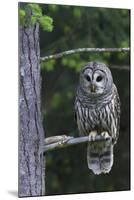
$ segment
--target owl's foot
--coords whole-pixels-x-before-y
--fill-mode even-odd
[[[101,133],[101,136],[105,139],[109,139],[110,137],[110,136],[107,131],[105,131]]]
[[[97,131],[91,131],[89,134],[89,141],[95,141],[98,134],[97,135]]]

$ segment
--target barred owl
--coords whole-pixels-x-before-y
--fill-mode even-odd
[[[88,143],[87,152],[87,158],[88,168],[92,170],[94,174],[98,175],[104,173],[109,173],[112,167],[113,163],[113,148],[117,141],[119,133],[120,119],[120,101],[116,86],[113,82],[112,74],[109,69],[105,64],[96,62],[90,62],[81,70],[80,77],[80,82],[77,91],[75,102],[75,114],[80,135],[89,135],[91,142]],[[107,140],[101,141],[94,141],[99,134],[104,138],[111,137],[111,143]]]

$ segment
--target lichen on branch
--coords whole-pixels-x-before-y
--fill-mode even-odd
[[[127,52],[131,51],[130,50],[130,48],[128,47],[126,48],[83,48],[73,49],[66,51],[65,51],[51,55],[45,56],[46,57],[41,57],[40,60],[41,62],[48,61],[48,60],[62,58],[60,57],[67,56],[73,54],[84,52],[124,52],[122,53]]]

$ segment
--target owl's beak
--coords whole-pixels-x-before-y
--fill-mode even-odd
[[[91,84],[91,88],[90,86],[91,92],[95,93],[96,91],[96,86],[93,84]]]

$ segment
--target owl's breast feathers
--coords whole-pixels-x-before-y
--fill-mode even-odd
[[[78,92],[77,93],[75,104],[75,109],[77,122],[79,131],[81,135],[89,135],[89,133],[93,130],[104,131],[108,131],[109,135],[111,135],[113,139],[114,143],[116,142],[119,134],[120,113],[120,102],[117,90],[115,85],[113,83],[113,87],[111,93],[108,93],[110,94],[105,96],[107,97],[99,98],[97,102],[97,99],[86,98],[88,97],[80,95],[80,91]]]

